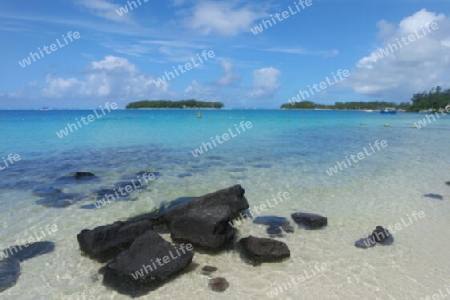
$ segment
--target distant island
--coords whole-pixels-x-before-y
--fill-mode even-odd
[[[174,101],[168,100],[145,100],[134,102],[129,103],[126,107],[126,109],[154,108],[177,108],[181,109],[186,108],[210,108],[219,109],[225,106],[220,102],[207,102],[199,101],[192,99],[187,100]]]
[[[441,108],[443,109],[450,104],[450,89],[444,90],[439,86],[433,88],[428,92],[423,92],[414,94],[411,100],[412,103],[408,102],[397,103],[380,101],[364,102],[337,102],[333,105],[316,104],[316,103],[309,101],[289,101],[289,103],[283,104],[281,105],[281,109],[319,109],[342,110],[380,110],[386,108],[393,108],[399,110],[414,112],[425,111],[435,111]]]

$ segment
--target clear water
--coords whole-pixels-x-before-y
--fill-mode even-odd
[[[284,291],[276,299],[412,299],[434,294],[450,283],[450,265],[447,260],[450,240],[446,230],[450,224],[449,213],[450,186],[444,185],[450,178],[448,149],[450,145],[450,116],[443,117],[419,130],[411,126],[425,115],[413,114],[381,115],[375,112],[247,110],[203,110],[201,119],[197,119],[195,110],[141,110],[137,111],[114,111],[60,139],[55,133],[84,116],[88,116],[93,111],[0,111],[0,157],[18,153],[22,159],[0,172],[1,233],[0,248],[11,246],[45,225],[57,224],[58,230],[47,238],[57,244],[54,252],[22,263],[22,274],[15,286],[0,294],[0,299],[82,299],[83,293],[95,299],[125,299],[129,298],[103,287],[97,271],[102,265],[81,256],[75,236],[83,229],[106,224],[148,211],[166,201],[187,196],[197,196],[240,183],[246,190],[246,196],[251,206],[260,205],[277,192],[289,192],[292,198],[263,213],[288,217],[295,211],[309,211],[327,216],[329,225],[323,230],[309,231],[296,228],[295,232],[278,239],[287,243],[291,251],[291,258],[281,263],[265,264],[256,268],[245,264],[232,252],[213,256],[196,253],[193,262],[199,266],[149,294],[141,299],[171,299],[184,297],[228,299],[264,299],[270,290],[305,272],[317,263],[327,263],[328,270]],[[148,188],[135,192],[132,201],[118,201],[98,210],[79,209],[81,205],[93,203],[93,191],[101,187],[110,187],[119,180],[133,179],[138,171],[156,171],[162,174]],[[378,225],[389,226],[407,220],[413,211],[423,211],[426,216],[395,232],[395,245],[364,250],[353,247],[354,241],[367,235]],[[67,208],[49,208],[34,204],[40,198],[32,194],[32,189],[41,186],[63,187],[67,192],[85,193],[87,198]],[[387,146],[332,176],[324,171],[377,141],[386,140]],[[208,278],[200,273],[201,267],[206,264],[218,267],[214,275],[226,277],[231,285],[226,292],[220,294],[207,290]],[[58,178],[74,171],[90,171],[101,177],[100,182],[77,185],[62,185],[54,182]],[[191,152],[217,135],[227,133],[229,128],[236,136],[195,158]],[[245,223],[239,227],[238,237],[251,235],[267,237],[264,226]],[[253,127],[237,135],[234,125],[251,121]],[[444,201],[425,197],[429,193],[443,195]]]

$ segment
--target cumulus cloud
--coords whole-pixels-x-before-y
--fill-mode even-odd
[[[25,88],[21,91],[14,92],[9,95],[11,97],[18,95],[30,97],[59,99],[78,98],[104,98],[125,99],[169,97],[174,95],[169,89],[169,83],[163,83],[158,87],[153,83],[154,77],[142,72],[133,64],[124,58],[113,56],[107,56],[103,60],[91,62],[85,69],[81,78],[62,78],[52,74],[46,76],[44,85],[40,86],[36,82],[32,82]]]
[[[219,2],[215,1],[201,1],[194,6],[192,10],[191,16],[185,19],[184,22],[187,26],[205,35],[216,34],[226,36],[234,36],[242,32],[247,32],[253,22],[267,14],[262,11],[260,7],[253,5],[239,6],[235,1],[227,2],[223,1]]]
[[[391,24],[385,21],[378,22],[380,46],[368,55],[360,59],[351,73],[352,74],[342,85],[352,88],[357,93],[372,95],[382,95],[386,92],[396,95],[410,95],[415,92],[426,90],[437,85],[445,85],[450,67],[450,21],[445,15],[433,13],[424,9],[404,19],[397,25]],[[436,23],[437,29],[432,29],[431,24]],[[409,44],[404,44],[403,39]],[[410,35],[413,41],[409,41]]]
[[[273,97],[274,93],[279,89],[279,84],[278,80],[281,75],[281,71],[272,67],[267,68],[263,68],[259,69],[253,71],[253,78],[254,76],[253,85],[253,89],[246,95],[250,98],[260,99]]]
[[[223,77],[219,78],[214,84],[220,86],[226,87],[231,86],[235,84],[241,80],[241,75],[238,73],[234,73],[233,70],[233,64],[230,62],[226,61],[222,61],[222,69],[224,74]]]

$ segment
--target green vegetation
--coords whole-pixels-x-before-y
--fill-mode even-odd
[[[299,102],[295,102],[293,105],[289,103],[281,105],[281,109],[325,109],[348,110],[379,110],[383,109],[387,107],[392,108],[408,110],[411,104],[406,102],[398,104],[391,102],[380,102],[376,101],[368,102],[337,102],[333,105],[327,105],[317,104],[313,102],[309,101],[303,101]]]
[[[444,90],[439,86],[435,87],[437,88],[432,88],[429,92],[425,92],[414,94],[411,100],[413,103],[410,110],[411,111],[417,112],[421,110],[427,110],[431,109],[433,110],[437,110],[441,108],[445,109],[446,105],[450,105],[450,89]]]
[[[156,100],[152,101],[146,100],[134,102],[129,103],[126,107],[126,109],[151,108],[181,108],[179,109],[186,108],[222,108],[224,105],[220,102],[207,102],[199,101],[192,99],[187,100],[176,101],[164,100]]]
[[[380,110],[388,107],[397,109],[398,110],[403,110],[415,112],[422,110],[437,110],[440,108],[444,108],[448,105],[450,105],[450,89],[444,90],[439,86],[431,89],[429,92],[424,92],[413,95],[412,104],[409,102],[396,103],[392,102],[377,101],[365,102],[337,102],[333,105],[327,105],[319,104],[309,101],[305,101],[283,104],[281,105],[281,109],[326,109],[349,110]]]

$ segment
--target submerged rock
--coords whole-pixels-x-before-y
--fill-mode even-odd
[[[426,197],[434,199],[443,200],[443,196],[438,194],[434,194],[430,193],[431,194],[425,194],[424,197]]]
[[[84,229],[77,235],[77,239],[80,246],[81,251],[93,259],[103,262],[113,258],[122,251],[129,248],[135,239],[152,229],[152,224],[150,220],[143,219],[133,222],[118,222],[108,225],[97,227],[92,230]]]
[[[391,245],[394,241],[394,239],[387,229],[385,229],[381,226],[376,226],[376,228],[372,233],[372,237],[376,242],[381,244],[384,245]]]
[[[356,241],[354,245],[359,248],[365,249],[373,247],[377,244],[376,243],[372,237],[373,236],[370,236],[366,238],[362,238]]]
[[[216,277],[218,278],[214,278],[210,279],[208,285],[209,287],[212,291],[221,292],[225,291],[229,286],[229,284],[227,280],[225,278],[221,277]]]
[[[0,293],[13,286],[14,286],[20,276],[20,262],[18,259],[14,258],[9,258],[3,259],[5,258],[1,257],[0,262]]]
[[[303,226],[308,229],[318,229],[327,226],[327,218],[317,214],[307,213],[302,213],[298,212],[300,213],[293,213],[291,216],[296,223]]]
[[[293,233],[294,231],[294,227],[288,224],[284,224],[286,225],[282,225],[281,228],[287,233]]]
[[[99,178],[92,173],[90,172],[77,172],[70,174],[61,177],[56,180],[57,183],[71,184],[88,182],[95,181],[99,181]]]
[[[450,181],[447,181],[446,184],[449,185],[450,185]]]
[[[41,255],[53,252],[55,248],[55,243],[47,241],[40,241],[30,244],[12,246],[4,250],[5,251],[9,250],[10,257],[18,259],[21,262],[35,257]]]
[[[30,244],[12,246],[0,252],[0,293],[13,286],[14,286],[21,274],[20,271],[20,264],[21,262],[35,257],[44,254],[49,253],[53,251],[55,247],[54,243],[46,241],[44,242],[38,242]]]
[[[388,230],[383,228],[382,226],[377,226],[375,230],[366,238],[362,238],[356,241],[354,245],[359,248],[365,249],[373,247],[378,243],[382,245],[391,245],[394,241],[394,237],[390,234]]]
[[[33,190],[33,194],[43,197],[43,198],[35,201],[36,204],[41,205],[47,207],[62,208],[67,207],[85,198],[86,196],[81,194],[73,193],[65,193],[60,189],[56,189],[52,187],[41,187]]]
[[[143,295],[163,284],[166,281],[182,271],[190,264],[193,258],[193,252],[189,249],[189,245],[175,246],[166,241],[156,233],[150,230],[135,240],[129,249],[122,252],[110,263],[102,270],[104,275],[103,280],[104,285],[112,288],[120,293],[135,297]]]
[[[238,243],[239,249],[246,259],[251,263],[255,265],[265,262],[273,262],[282,260],[282,259],[290,257],[290,251],[287,245],[283,242],[268,238],[260,238],[249,236],[249,237],[240,239]]]
[[[253,221],[253,223],[257,224],[261,224],[269,226],[281,226],[290,224],[289,220],[288,219],[284,217],[272,216],[257,216]]]
[[[272,236],[282,237],[283,236],[281,228],[277,226],[269,226],[266,230],[267,233]]]
[[[192,208],[182,215],[175,216],[170,225],[171,238],[176,241],[188,242],[201,247],[213,250],[219,249],[234,239],[234,230],[229,223],[231,220],[231,211],[229,207],[225,205],[202,208]]]
[[[209,275],[214,272],[218,270],[218,268],[213,266],[207,266],[209,265],[202,267],[201,273],[204,275]]]

